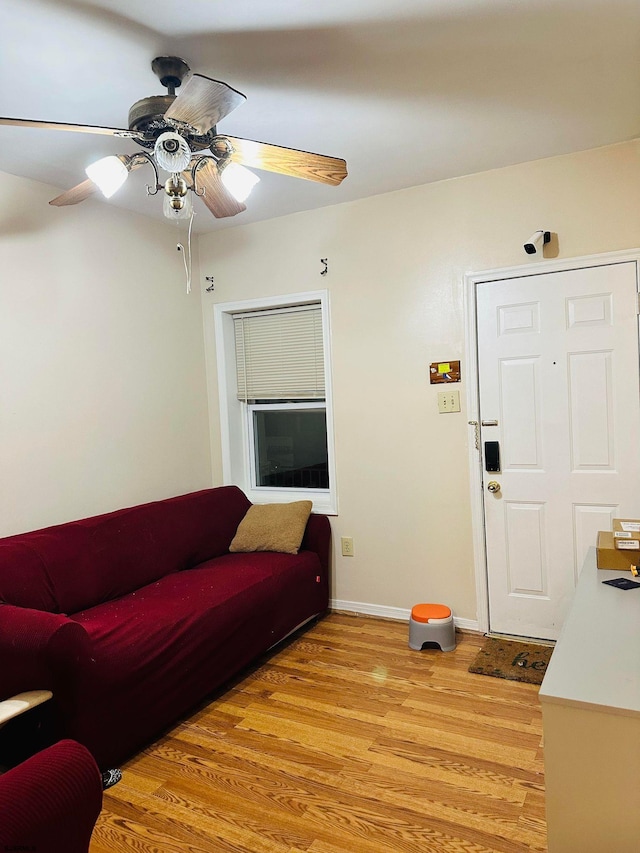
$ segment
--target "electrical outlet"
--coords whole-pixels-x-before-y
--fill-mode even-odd
[[[458,390],[452,391],[438,392],[438,409],[439,413],[460,412],[460,395]]]
[[[342,556],[354,556],[353,537],[341,536],[341,542]]]

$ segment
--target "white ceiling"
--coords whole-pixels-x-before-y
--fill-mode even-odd
[[[337,188],[264,172],[243,213],[232,219],[215,220],[198,201],[197,229],[201,231],[250,222],[538,158],[640,137],[640,0],[264,0],[0,0],[0,115],[55,121],[126,127],[129,106],[140,98],[165,92],[149,66],[155,55],[181,55],[194,71],[222,80],[247,95],[248,101],[219,123],[219,132],[345,158],[350,176]],[[134,152],[136,143],[108,137],[0,126],[0,169],[67,189],[84,179],[84,166],[105,154]],[[160,199],[145,197],[146,169],[139,169],[110,203],[162,218]]]

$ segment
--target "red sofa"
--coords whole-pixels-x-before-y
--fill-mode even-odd
[[[151,503],[0,540],[0,699],[30,689],[52,689],[56,736],[75,739],[89,749],[102,769],[121,763],[200,703],[209,694],[297,627],[327,609],[330,529],[327,517],[311,514],[299,553],[229,553],[229,544],[251,503],[240,489],[230,485]]]
[[[86,747],[66,739],[38,753],[13,769],[0,776],[0,851],[38,851],[42,853],[88,853],[93,828],[101,810],[103,797],[101,775],[93,758]]]

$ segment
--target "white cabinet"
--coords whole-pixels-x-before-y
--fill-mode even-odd
[[[571,608],[546,673],[539,693],[543,714],[546,802],[549,853],[637,853],[640,849],[640,810],[637,793],[640,782],[640,589],[625,591],[603,584],[602,580],[631,575],[625,572],[596,570],[595,548],[591,548],[582,571]]]

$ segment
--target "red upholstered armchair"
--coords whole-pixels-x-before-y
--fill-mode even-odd
[[[17,850],[33,853],[87,853],[93,829],[102,805],[102,781],[98,766],[87,749],[75,741],[63,740],[33,756],[0,776],[0,851]]]

